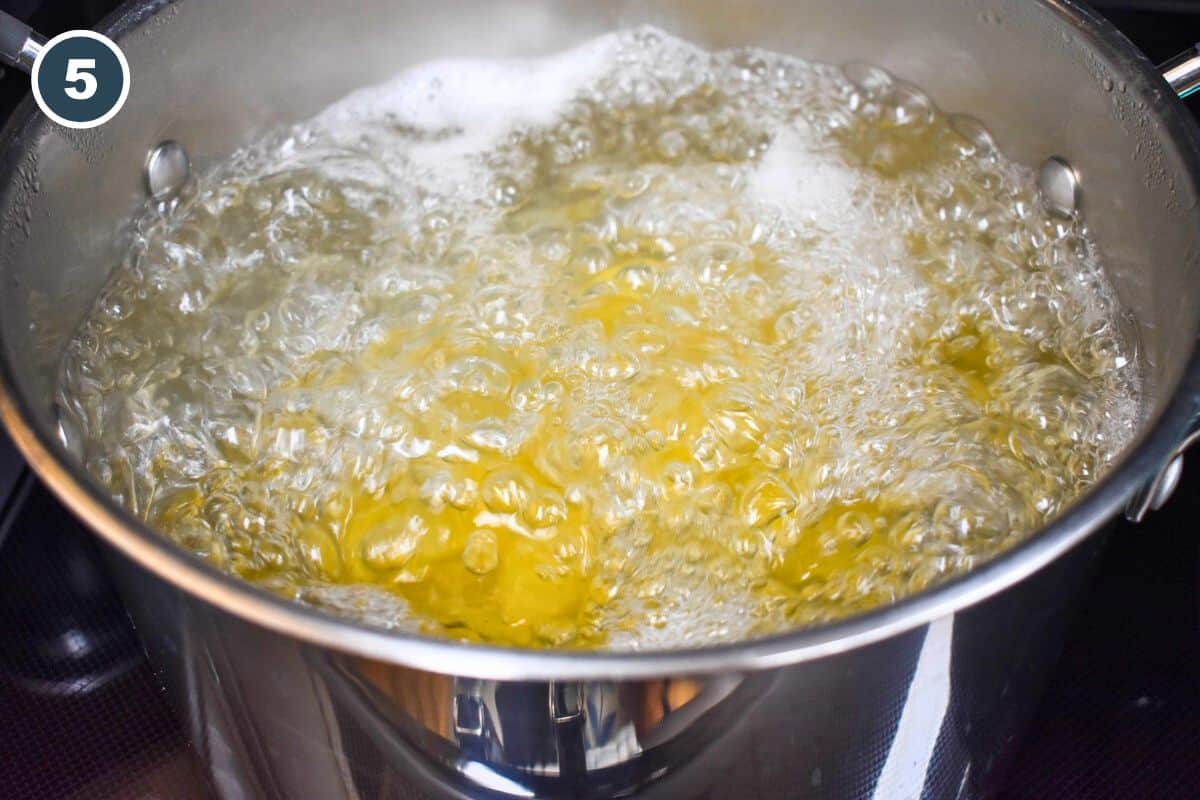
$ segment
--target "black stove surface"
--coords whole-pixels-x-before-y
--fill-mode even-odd
[[[0,735],[0,797],[14,800],[54,798],[211,798],[214,794],[157,684],[103,566],[96,541],[31,476],[0,431]],[[1193,463],[1171,503],[1140,526],[1122,524],[1110,539],[1098,576],[1073,627],[1053,679],[1011,771],[1004,800],[1041,800],[1045,798],[1200,798],[1200,529],[1200,470]],[[1163,60],[1200,38],[1200,0],[1095,3],[1155,60]],[[45,34],[92,25],[115,3],[110,0],[0,0],[1,7],[31,22]],[[0,80],[0,115],[5,115],[28,89],[27,78],[11,74]]]

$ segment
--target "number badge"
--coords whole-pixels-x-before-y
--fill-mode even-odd
[[[128,63],[122,51],[107,37],[89,30],[74,30],[56,36],[48,41],[37,57],[32,70],[32,86],[35,99],[40,109],[54,121],[69,128],[84,129],[102,125],[117,114],[127,98],[131,82]]]

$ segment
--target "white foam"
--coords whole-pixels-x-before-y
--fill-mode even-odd
[[[798,119],[776,133],[769,148],[748,180],[747,197],[777,207],[796,223],[820,224],[824,226],[843,219],[854,211],[856,196],[863,180],[857,171],[823,143],[817,132],[805,121]]]
[[[406,153],[418,168],[436,168],[439,173],[464,179],[472,159],[499,145],[513,131],[552,124],[561,115],[565,107],[613,63],[622,38],[617,34],[608,34],[556,55],[539,58],[494,60],[446,59],[419,64],[385,83],[354,92],[326,109],[313,121],[317,126],[333,132],[384,122],[413,131],[426,140],[413,142]]]

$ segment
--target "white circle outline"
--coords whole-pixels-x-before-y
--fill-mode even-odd
[[[34,98],[40,110],[53,121],[68,128],[79,130],[97,127],[109,121],[121,110],[127,99],[131,84],[131,77],[128,62],[122,50],[109,38],[92,30],[79,29],[63,32],[53,37],[42,47],[35,60],[31,73],[31,81]],[[55,46],[62,41],[79,37],[88,38],[101,42],[116,56],[121,68],[123,79],[123,87],[115,105],[103,115],[93,120],[77,121],[64,118],[50,109],[43,99],[38,82],[39,71],[45,56]]]

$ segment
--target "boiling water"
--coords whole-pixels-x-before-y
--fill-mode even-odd
[[[87,468],[129,508],[184,546],[231,572],[299,600],[379,624],[505,644],[617,648],[697,645],[789,629],[886,603],[973,566],[1042,525],[1095,479],[1131,435],[1137,411],[1138,369],[1116,305],[1080,223],[1051,220],[1038,205],[1029,170],[1005,160],[976,124],[938,112],[922,94],[870,67],[835,69],[752,49],[709,54],[651,29],[611,35],[545,61],[435,62],[347,98],[313,120],[237,154],[174,204],[139,218],[134,248],[66,353],[60,396],[64,417],[83,434]]]

